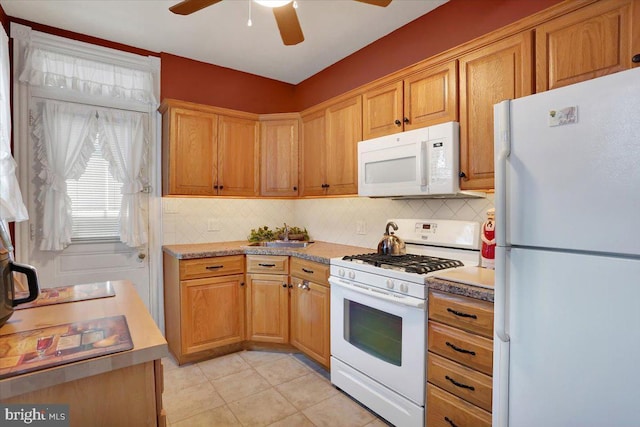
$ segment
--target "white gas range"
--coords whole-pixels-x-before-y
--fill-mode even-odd
[[[409,219],[390,219],[398,226],[397,235],[406,242],[407,255],[394,256],[371,253],[331,259],[330,265],[331,301],[331,382],[392,423],[398,426],[424,426],[427,296],[426,278],[445,269],[480,264],[480,224],[476,222],[441,220]]]

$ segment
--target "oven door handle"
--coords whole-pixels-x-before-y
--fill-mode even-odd
[[[338,279],[331,276],[329,278],[330,286],[337,286],[365,295],[390,302],[396,304],[407,306],[413,308],[424,310],[426,306],[426,301],[411,297],[394,297],[383,292],[374,291],[369,288],[354,285],[342,279]]]

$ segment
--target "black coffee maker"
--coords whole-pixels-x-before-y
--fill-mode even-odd
[[[13,249],[9,235],[6,229],[0,221],[0,328],[9,319],[17,305],[33,301],[38,297],[39,289],[36,271],[34,267],[13,262],[11,255]],[[15,299],[15,286],[13,272],[24,273],[27,279],[29,294],[26,298]]]

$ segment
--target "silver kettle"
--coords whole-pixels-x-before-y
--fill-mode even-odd
[[[389,230],[392,227],[394,231],[398,231],[398,227],[396,223],[389,221],[386,226],[385,231],[383,238],[380,241],[377,248],[377,253],[387,255],[397,256],[406,254],[406,246],[404,241],[398,237],[394,235],[394,232]]]
[[[13,308],[20,304],[30,302],[36,299],[39,293],[39,287],[35,268],[31,266],[14,263],[11,259],[9,250],[6,249],[0,238],[0,328],[8,320],[13,313]],[[29,294],[26,298],[14,299],[15,294],[13,272],[17,272],[25,274],[27,279]]]

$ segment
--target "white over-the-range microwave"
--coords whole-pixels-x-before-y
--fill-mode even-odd
[[[440,124],[359,142],[358,147],[358,192],[359,196],[408,198],[427,197],[484,197],[485,193],[460,191],[459,184],[459,125],[456,121]]]

